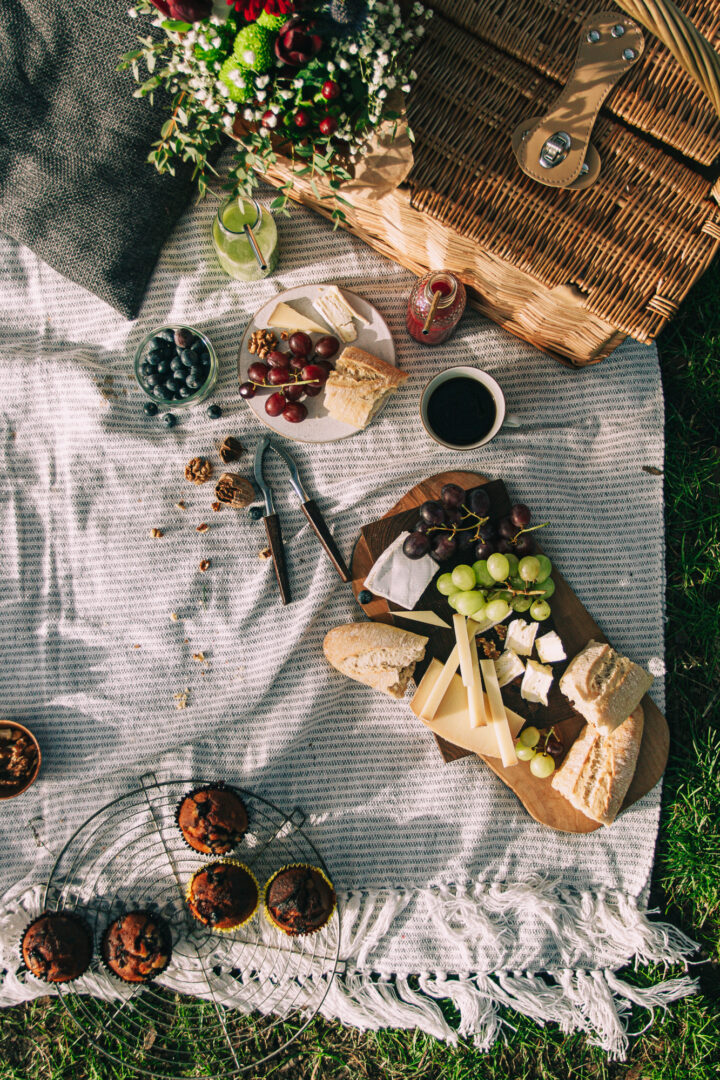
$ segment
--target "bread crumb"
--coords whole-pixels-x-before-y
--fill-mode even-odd
[[[184,691],[173,696],[176,703],[176,707],[179,711],[187,707],[189,695],[189,688],[185,688]]]
[[[175,612],[171,612],[170,615],[170,619],[173,621],[178,621],[179,617],[177,613]]]

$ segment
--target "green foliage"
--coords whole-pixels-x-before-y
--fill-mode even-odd
[[[233,54],[239,65],[252,70],[259,74],[266,74],[274,65],[274,58],[273,45],[274,35],[259,24],[255,23],[245,26],[240,30],[235,38],[233,49]]]

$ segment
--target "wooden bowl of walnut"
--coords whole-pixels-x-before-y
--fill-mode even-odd
[[[35,736],[24,726],[14,721],[0,721],[0,800],[11,799],[23,793],[33,784],[38,775],[41,762],[41,753],[39,744]]]

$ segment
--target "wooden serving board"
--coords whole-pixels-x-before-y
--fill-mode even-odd
[[[352,561],[353,591],[357,597],[364,587],[365,577],[380,554],[404,530],[411,529],[417,518],[417,508],[427,499],[438,499],[443,484],[454,483],[467,490],[480,485],[487,485],[493,519],[507,514],[511,504],[502,480],[491,481],[477,473],[455,471],[435,475],[423,481],[406,494],[382,519],[363,527],[354,551]],[[559,831],[574,833],[591,833],[602,826],[573,808],[569,802],[551,787],[549,780],[535,777],[526,762],[505,769],[499,759],[482,756],[483,760],[517,796],[534,819]],[[668,759],[669,732],[666,720],[648,695],[642,701],[645,717],[644,730],[636,772],[623,804],[623,811],[652,789],[663,774]],[[607,641],[605,636],[554,565],[552,575],[556,589],[551,601],[553,618],[542,625],[545,631],[555,628],[563,641],[569,660],[581,651],[590,640]],[[502,693],[507,706],[538,727],[555,726],[567,750],[585,723],[561,692],[557,683],[566,665],[554,664],[555,677],[547,707],[524,702],[515,686],[504,687]],[[393,605],[377,596],[368,604],[360,606],[372,620],[387,622],[430,637],[425,658],[416,668],[417,681],[421,678],[433,657],[444,663],[455,643],[453,632],[393,617]],[[452,611],[443,596],[437,592],[433,581],[415,606],[419,610],[433,610],[447,622],[451,621]],[[469,755],[469,751],[435,737],[446,763]],[[472,561],[460,555],[453,562]],[[438,571],[443,572],[453,567],[451,562]]]

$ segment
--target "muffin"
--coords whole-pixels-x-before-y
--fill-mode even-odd
[[[81,976],[89,967],[93,950],[92,932],[83,918],[72,913],[56,912],[46,912],[33,921],[25,930],[21,943],[21,953],[28,970],[36,977],[51,984],[69,982]]]
[[[134,983],[147,983],[164,971],[170,962],[172,953],[171,935],[167,926],[162,919],[148,911],[136,910],[123,915],[110,924],[104,935],[102,947],[103,960],[111,972],[125,982]]]
[[[178,807],[177,822],[185,840],[192,849],[205,854],[223,855],[229,853],[238,843],[248,828],[248,816],[246,808],[240,796],[230,788],[218,785],[197,789],[184,797]]]
[[[288,935],[295,936],[312,933],[322,928],[329,920],[336,906],[336,895],[330,882],[321,870],[308,865],[294,865],[282,869],[275,874],[266,886],[265,897],[265,912],[270,921]]]
[[[192,913],[201,923],[216,930],[229,931],[236,929],[249,920],[256,911],[259,901],[259,889],[257,881],[249,869],[241,863],[230,860],[219,862],[214,862],[196,872],[190,880],[187,891],[187,900]]]

